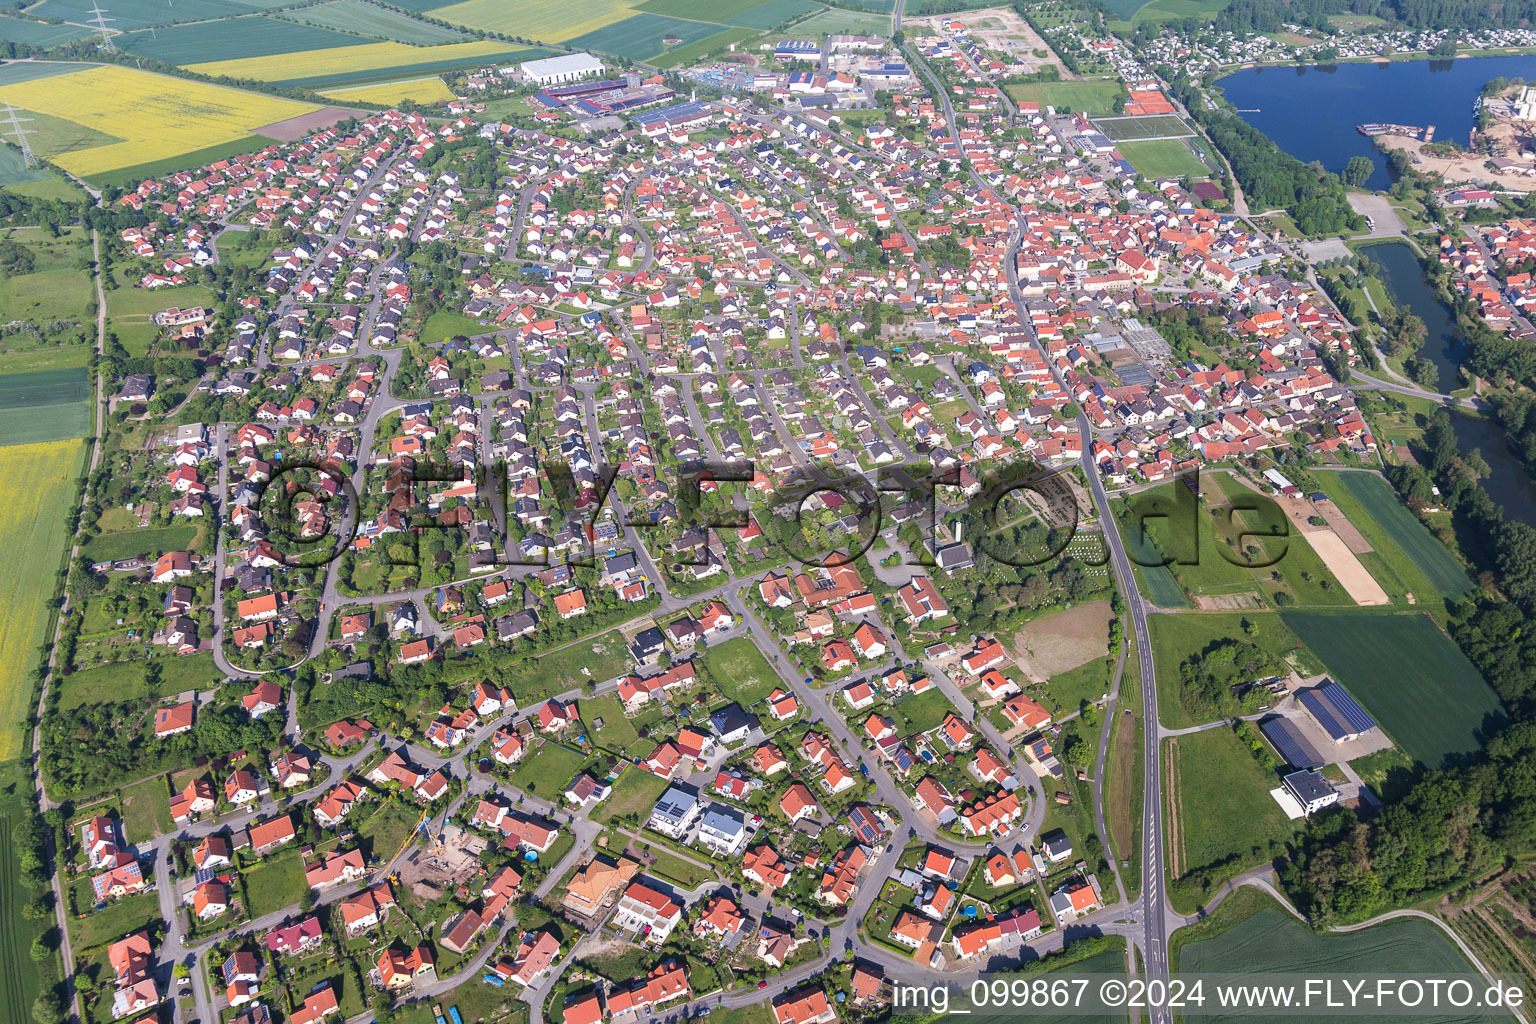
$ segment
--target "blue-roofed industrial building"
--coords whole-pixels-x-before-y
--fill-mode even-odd
[[[1327,680],[1319,686],[1301,693],[1299,699],[1303,706],[1335,743],[1341,743],[1356,739],[1362,734],[1376,727],[1374,720],[1343,687],[1333,680]]]
[[[775,46],[774,57],[779,60],[819,60],[821,56],[821,45],[818,41],[804,40],[785,40],[780,42]]]
[[[1274,715],[1260,722],[1260,730],[1274,747],[1279,755],[1287,764],[1296,769],[1316,769],[1327,763],[1297,726],[1284,716]]]

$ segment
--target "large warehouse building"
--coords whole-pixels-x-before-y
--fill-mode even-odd
[[[601,74],[605,69],[601,61],[585,51],[525,62],[520,65],[520,71],[525,80],[544,86],[570,82],[591,74]]]

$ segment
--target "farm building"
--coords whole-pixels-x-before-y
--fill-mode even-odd
[[[1308,770],[1322,767],[1326,762],[1308,739],[1295,724],[1285,717],[1277,715],[1266,719],[1260,723],[1260,730],[1287,764],[1296,769]]]
[[[520,72],[525,80],[544,86],[570,82],[591,74],[601,74],[605,69],[603,63],[589,53],[579,52],[524,62],[520,66]]]
[[[1364,733],[1376,727],[1374,720],[1337,681],[1328,680],[1313,689],[1302,692],[1299,698],[1301,703],[1335,743],[1342,743],[1356,739]]]
[[[1309,815],[1338,801],[1340,793],[1317,771],[1297,771],[1285,776],[1283,780],[1284,788],[1301,806],[1305,814]]]

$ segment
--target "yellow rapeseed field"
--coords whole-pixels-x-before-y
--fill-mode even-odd
[[[326,91],[321,94],[344,103],[353,103],[394,105],[408,99],[423,104],[447,101],[455,98],[454,93],[445,85],[439,76]]]
[[[508,34],[544,43],[561,43],[618,22],[638,12],[624,0],[522,0],[514,5],[501,0],[464,0],[459,3],[433,10],[432,17],[483,30]]]
[[[80,124],[124,141],[54,155],[53,161],[76,175],[89,176],[173,157],[242,138],[257,128],[316,110],[316,105],[110,65],[5,86],[6,100],[13,105]]]
[[[55,588],[55,574],[61,563],[67,538],[62,527],[76,493],[83,441],[72,440],[0,447],[0,551],[6,554],[0,561],[0,671],[0,762],[20,756],[32,693],[30,679],[48,619],[47,603]]]
[[[465,60],[516,49],[515,45],[493,40],[479,41],[431,46],[411,46],[396,42],[355,45],[187,65],[188,70],[214,76],[226,76],[276,82],[307,78],[319,75],[338,75],[352,72],[378,70],[387,73],[391,67],[404,67],[441,61]]]

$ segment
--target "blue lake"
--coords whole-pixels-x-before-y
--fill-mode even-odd
[[[1341,171],[1351,155],[1368,155],[1377,167],[1366,186],[1383,190],[1391,185],[1384,157],[1355,129],[1360,123],[1383,122],[1436,127],[1435,139],[1465,143],[1474,123],[1473,104],[1487,81],[1496,77],[1536,79],[1536,55],[1370,64],[1341,64],[1322,67],[1267,67],[1239,71],[1216,82],[1243,117],[1303,162],[1320,161],[1329,171]]]

